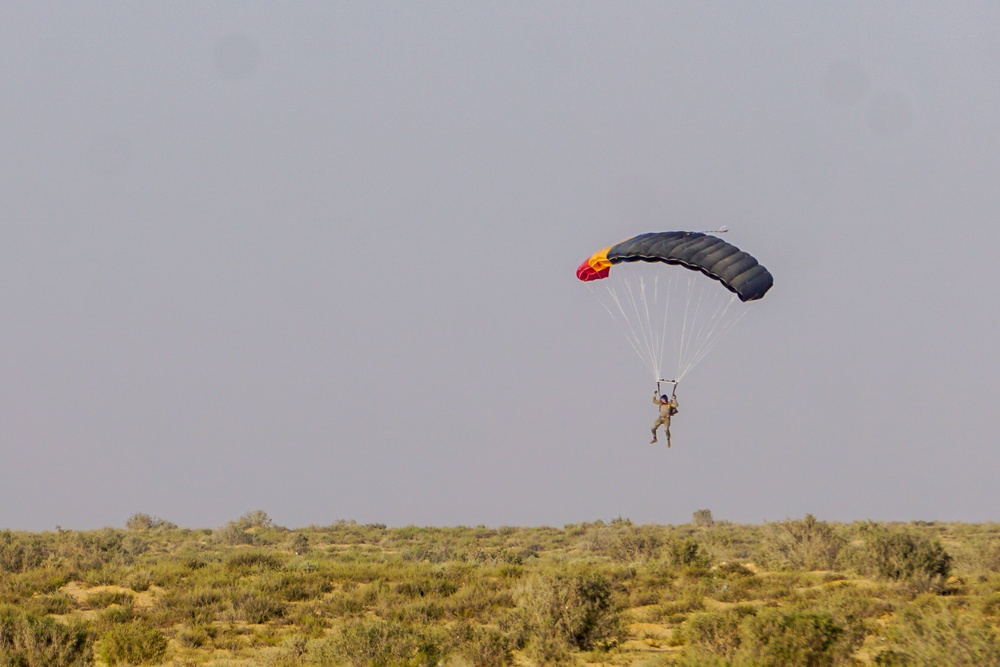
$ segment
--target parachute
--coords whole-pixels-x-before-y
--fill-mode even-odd
[[[715,347],[719,340],[745,316],[752,302],[762,298],[773,285],[773,277],[754,257],[717,237],[703,232],[668,231],[641,234],[595,253],[577,268],[577,277],[591,287],[607,311],[618,323],[633,349],[649,368],[657,382],[667,379],[676,384]]]

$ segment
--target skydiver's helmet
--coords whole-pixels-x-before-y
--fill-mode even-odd
[[[667,395],[666,394],[662,394],[660,397],[660,402],[669,401],[669,399]]]

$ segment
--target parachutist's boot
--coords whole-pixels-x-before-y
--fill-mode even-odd
[[[650,444],[654,444],[657,442],[657,438],[655,433],[654,431],[652,439],[650,442]]]

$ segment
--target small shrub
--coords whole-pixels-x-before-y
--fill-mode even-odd
[[[752,607],[736,607],[723,612],[704,612],[692,614],[684,624],[682,632],[687,644],[698,651],[731,660],[740,645],[739,627],[743,619],[755,612]]]
[[[812,514],[807,514],[803,520],[789,520],[768,524],[765,534],[766,545],[772,553],[772,557],[782,564],[795,569],[816,570],[825,570],[834,568],[838,556],[845,542],[827,522],[818,521]]]
[[[217,631],[215,627],[210,625],[201,625],[199,624],[183,630],[178,634],[177,639],[182,646],[193,648],[199,648],[209,646],[216,635]]]
[[[745,577],[755,577],[754,571],[742,563],[732,561],[720,563],[715,570],[720,575],[727,577],[734,577],[738,578]]]
[[[513,664],[513,650],[515,646],[515,640],[509,635],[492,627],[474,627],[462,624],[452,630],[452,641],[456,646],[456,652],[467,659],[476,667],[506,667]]]
[[[84,601],[84,607],[90,609],[103,609],[112,605],[130,605],[134,599],[134,595],[129,591],[118,589],[119,590],[109,589],[89,594]]]
[[[216,620],[218,616],[226,607],[226,601],[222,593],[216,589],[203,586],[198,586],[190,590],[172,591],[161,597],[157,601],[156,610],[158,617],[165,623],[181,622],[191,624],[209,624]]]
[[[127,566],[132,564],[136,558],[148,549],[148,543],[140,536],[109,528],[94,531],[82,532],[66,531],[58,535],[55,545],[55,554],[61,562],[71,569],[79,571],[98,570],[105,566]]]
[[[291,550],[297,555],[305,553],[309,547],[309,538],[304,534],[298,531],[289,542],[289,549]]]
[[[536,576],[523,583],[514,594],[533,657],[544,664],[555,663],[564,660],[570,649],[589,650],[614,647],[623,641],[625,637],[623,625],[610,583],[606,578],[598,574],[580,574],[573,576],[559,574],[552,576]]]
[[[254,550],[244,551],[240,550],[228,557],[225,563],[226,568],[232,571],[245,571],[254,569],[265,570],[272,570],[280,568],[283,564],[283,560],[275,554]]]
[[[592,553],[606,556],[619,563],[642,563],[657,558],[663,542],[659,528],[648,526],[642,527],[634,525],[630,520],[619,518],[606,525],[599,521],[587,532],[587,536],[581,545]]]
[[[55,593],[55,594],[35,596],[25,601],[23,605],[25,611],[41,616],[52,614],[67,614],[74,610],[77,606],[76,600],[72,597],[62,593]]]
[[[162,632],[141,622],[136,621],[126,624],[112,626],[101,638],[98,648],[98,657],[111,667],[121,664],[126,665],[140,665],[161,662],[167,650],[167,638]]]
[[[844,631],[829,614],[820,612],[784,612],[772,609],[767,609],[745,619],[740,625],[740,646],[734,657],[734,665],[752,667],[782,667],[788,665],[808,667],[822,667],[843,664],[849,660],[849,648],[840,640]]]
[[[133,570],[129,572],[121,583],[124,586],[134,591],[139,592],[147,591],[153,584],[152,572],[146,568],[139,570]]]
[[[340,628],[334,636],[320,643],[310,651],[312,660],[321,665],[346,665],[352,667],[384,667],[415,664],[421,648],[421,637],[410,627],[404,624],[377,620],[362,619],[350,622]]]
[[[301,667],[304,663],[305,657],[309,649],[309,642],[307,638],[300,636],[292,636],[284,640],[280,651],[269,654],[265,659],[261,667]]]
[[[249,545],[254,543],[253,535],[234,523],[229,523],[213,532],[212,537],[213,541],[219,544],[231,546]]]
[[[275,524],[263,510],[257,510],[246,514],[236,520],[230,522],[213,532],[213,541],[221,544],[235,546],[261,543],[265,545],[269,541],[258,533],[276,528]]]
[[[51,547],[44,542],[39,536],[16,536],[12,531],[5,529],[0,531],[0,572],[18,573],[33,568],[39,567],[51,553]]]
[[[244,591],[234,596],[231,601],[233,613],[233,617],[237,620],[252,624],[262,624],[274,619],[284,618],[287,608],[283,603],[268,596],[251,591]]]
[[[975,667],[1000,664],[1000,633],[988,620],[965,612],[949,608],[945,601],[928,596],[898,611],[894,620],[885,633],[888,646],[875,656],[874,664],[886,666],[947,665],[951,667]]]
[[[663,619],[669,619],[675,616],[697,611],[704,609],[704,597],[705,591],[700,587],[696,586],[694,587],[685,587],[681,591],[673,593],[674,599],[661,602],[657,607],[655,611],[656,617]]]
[[[177,525],[157,517],[144,513],[137,513],[130,516],[126,523],[126,529],[132,531],[158,530],[175,529]]]
[[[63,625],[50,618],[24,614],[11,609],[0,609],[0,665],[16,667],[85,667],[92,664],[91,636],[82,625]]]
[[[890,530],[874,523],[863,526],[861,533],[865,544],[854,556],[855,564],[862,573],[884,579],[909,582],[921,590],[942,590],[951,568],[951,557],[936,538],[929,538],[904,530]]]
[[[302,635],[308,638],[319,638],[324,635],[326,628],[326,622],[324,618],[316,609],[308,608],[300,608],[293,619],[294,623],[298,626]]]
[[[807,592],[802,601],[802,605],[813,611],[829,613],[844,630],[844,640],[854,649],[860,648],[867,635],[873,631],[875,620],[892,612],[895,607],[889,602],[872,596],[870,590],[858,588],[851,585],[839,585]]]
[[[1000,616],[1000,593],[992,593],[980,601],[979,605],[981,613],[986,616],[995,617]]]
[[[127,568],[121,565],[105,564],[95,569],[92,569],[81,574],[79,577],[88,587],[109,586],[117,585],[125,575]]]
[[[97,628],[105,630],[110,628],[115,625],[131,622],[137,617],[134,607],[130,604],[126,605],[113,605],[99,612],[95,624]]]
[[[702,549],[698,542],[690,539],[673,539],[668,541],[664,550],[664,557],[667,563],[672,566],[698,570],[706,569],[709,564],[709,559]]]
[[[712,512],[708,509],[700,509],[693,512],[692,521],[693,525],[700,527],[711,527],[714,523]]]
[[[619,532],[611,544],[609,550],[609,556],[618,563],[645,563],[658,557],[663,545],[662,539],[654,532],[640,528],[631,528]]]
[[[55,593],[70,581],[70,573],[63,568],[49,567],[40,567],[27,570],[8,579],[7,586],[11,592],[16,592],[19,596],[29,597],[36,594],[44,594]]]
[[[242,530],[249,530],[253,529],[266,530],[270,529],[274,527],[274,523],[264,510],[255,510],[242,516],[233,523]]]

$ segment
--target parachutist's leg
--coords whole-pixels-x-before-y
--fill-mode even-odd
[[[656,431],[659,426],[662,422],[658,418],[658,420],[654,422],[651,429],[652,437],[650,444],[653,444],[657,442],[657,435]]]
[[[667,445],[669,449],[671,446],[670,423],[669,419],[664,423],[664,428],[666,433],[667,441]]]

